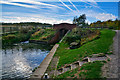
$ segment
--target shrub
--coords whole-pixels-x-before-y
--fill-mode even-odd
[[[5,36],[4,39],[8,39],[9,41],[9,39],[13,39],[17,37],[14,35],[10,35],[12,34]]]
[[[26,33],[27,34],[21,33],[17,33],[4,35],[2,38],[2,46],[11,45],[11,44],[19,42],[28,40],[33,32],[35,32],[35,30],[33,30]]]
[[[28,33],[29,31],[29,29],[25,28],[21,28],[20,31],[20,33]]]
[[[69,43],[70,44],[72,42],[77,42],[75,41],[79,42],[77,41],[82,39],[81,38],[79,35],[71,35],[73,36],[68,36],[65,38],[65,42]]]

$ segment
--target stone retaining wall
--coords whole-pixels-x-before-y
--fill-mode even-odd
[[[30,80],[39,79],[41,79],[43,76],[46,70],[49,65],[49,63],[50,63],[52,59],[54,54],[55,54],[56,51],[59,46],[59,44],[55,44],[54,46],[49,53],[45,58],[40,65],[33,73],[30,77]]]

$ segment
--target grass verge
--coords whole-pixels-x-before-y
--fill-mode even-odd
[[[66,49],[68,48],[68,44],[62,42],[61,44],[60,42],[60,45],[57,51],[56,52],[55,56],[59,56],[60,57],[58,65],[58,68],[64,66],[66,64],[68,64],[74,62],[78,60],[80,60],[84,57],[88,56],[92,54],[103,53],[107,53],[108,49],[109,51],[109,47],[113,42],[113,38],[115,34],[115,33],[114,31],[105,29],[106,30],[102,30],[100,31],[101,35],[100,33],[100,38],[93,41],[87,43],[80,47],[76,49]]]
[[[101,75],[101,68],[104,64],[104,62],[100,61],[94,61],[96,62],[91,62],[84,64],[82,65],[84,66],[75,69],[71,71],[67,71],[67,72],[57,76],[56,78],[60,79],[60,78],[64,79],[62,78],[71,78],[69,79],[74,78],[87,80],[91,79],[94,80],[92,79],[96,80],[100,79],[99,80],[102,78]]]

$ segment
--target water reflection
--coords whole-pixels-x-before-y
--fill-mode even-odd
[[[5,48],[2,51],[2,77],[5,78],[23,78],[27,77],[28,78],[32,72],[32,71],[35,67],[39,66],[39,65],[43,60],[49,52],[49,51],[51,47],[49,46],[35,44],[29,43],[24,43],[20,44],[17,44],[17,45]]]

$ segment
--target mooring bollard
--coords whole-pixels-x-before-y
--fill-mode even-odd
[[[48,79],[49,77],[47,73],[46,72],[43,78],[45,79]]]

